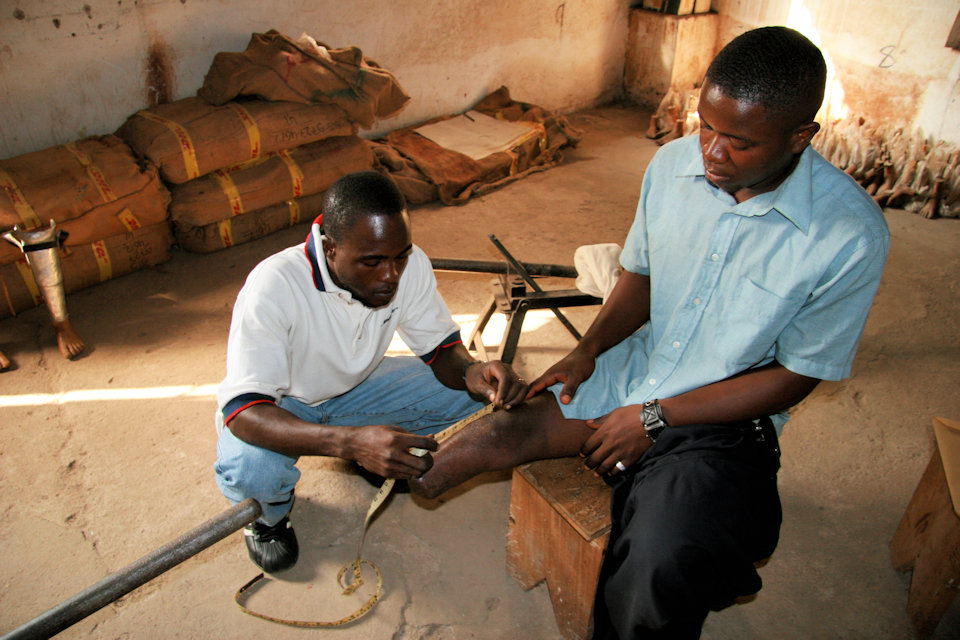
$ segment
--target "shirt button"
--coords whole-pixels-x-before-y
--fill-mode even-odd
[[[698,305],[701,303],[701,299],[698,297],[693,299],[693,303],[694,305]]]
[[[676,341],[672,343],[673,348],[679,348],[680,346],[680,342],[678,341]]]
[[[711,260],[714,261],[718,261],[719,259],[719,255],[715,253],[711,255]]]
[[[648,384],[652,386],[656,384],[656,379],[652,378],[651,377],[648,381]]]

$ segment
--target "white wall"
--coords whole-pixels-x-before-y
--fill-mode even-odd
[[[216,52],[244,50],[251,34],[273,28],[294,38],[305,32],[331,47],[359,46],[366,56],[392,71],[413,100],[397,117],[378,123],[368,136],[436,116],[462,111],[503,84],[510,88],[512,97],[556,110],[568,111],[608,101],[620,95],[627,27],[628,0],[286,0],[0,0],[0,159],[93,135],[111,133],[131,114],[156,100],[157,90],[173,100],[195,94]]]
[[[843,115],[844,106],[850,114],[863,116],[876,125],[889,124],[922,131],[925,135],[953,143],[960,143],[960,51],[944,46],[960,7],[956,0],[926,0],[922,2],[904,2],[900,0],[713,0],[712,6],[720,15],[721,22],[718,47],[745,30],[766,25],[787,25],[804,33],[820,46],[835,73],[832,92],[834,115]]]

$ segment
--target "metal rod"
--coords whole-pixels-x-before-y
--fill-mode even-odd
[[[520,262],[515,259],[494,234],[488,234],[488,237],[495,246],[505,257],[513,268],[517,270],[526,282],[537,292],[543,292],[542,288],[534,281],[531,275]],[[564,325],[577,341],[581,340],[581,336],[578,331],[566,317],[555,307],[550,308],[559,321]]]
[[[3,636],[0,640],[43,639],[49,638],[116,600],[257,519],[262,514],[262,508],[256,500],[248,498],[206,522],[106,578]]]
[[[508,264],[500,261],[483,261],[437,258],[432,258],[431,262],[434,269],[438,270],[505,274],[511,272]],[[577,273],[575,267],[562,265],[534,263],[520,263],[529,275],[539,277],[554,277],[577,278]]]

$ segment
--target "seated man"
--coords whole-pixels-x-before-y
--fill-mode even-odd
[[[644,175],[637,213],[620,258],[623,273],[578,347],[532,382],[527,403],[508,413],[494,412],[441,443],[430,470],[410,483],[413,492],[434,496],[480,471],[508,468],[532,459],[580,454],[588,466],[614,483],[611,533],[597,589],[594,617],[595,639],[698,638],[706,614],[762,587],[754,564],[770,555],[777,544],[782,514],[775,477],[780,466],[777,436],[787,418],[784,412],[807,396],[821,379],[837,380],[848,376],[889,248],[889,232],[878,205],[851,179],[808,146],[819,125],[813,121],[823,99],[826,70],[821,52],[798,32],[778,26],[748,31],[730,42],[712,61],[701,89],[699,134],[670,142],[659,150]]]
[[[335,456],[352,461],[379,476],[406,479],[418,476],[431,467],[432,455],[412,455],[410,447],[435,451],[437,442],[428,436],[476,411],[483,405],[464,390],[504,408],[523,401],[528,387],[502,362],[474,362],[461,342],[459,330],[438,292],[429,258],[411,242],[410,224],[403,197],[390,179],[373,171],[346,175],[330,187],[322,202],[322,225],[315,221],[306,242],[266,258],[251,272],[235,303],[228,342],[226,376],[218,389],[218,458],[215,468],[219,488],[233,504],[252,496],[263,506],[263,516],[245,530],[249,556],[260,568],[272,573],[294,565],[299,548],[288,518],[300,472],[295,466],[300,455]],[[417,357],[384,357],[396,330]]]

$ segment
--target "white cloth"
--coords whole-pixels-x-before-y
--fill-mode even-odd
[[[601,244],[586,245],[576,248],[574,256],[574,264],[577,271],[576,285],[579,290],[587,294],[600,297],[605,301],[618,279],[621,272],[619,261],[621,246],[615,243],[605,243]]]

